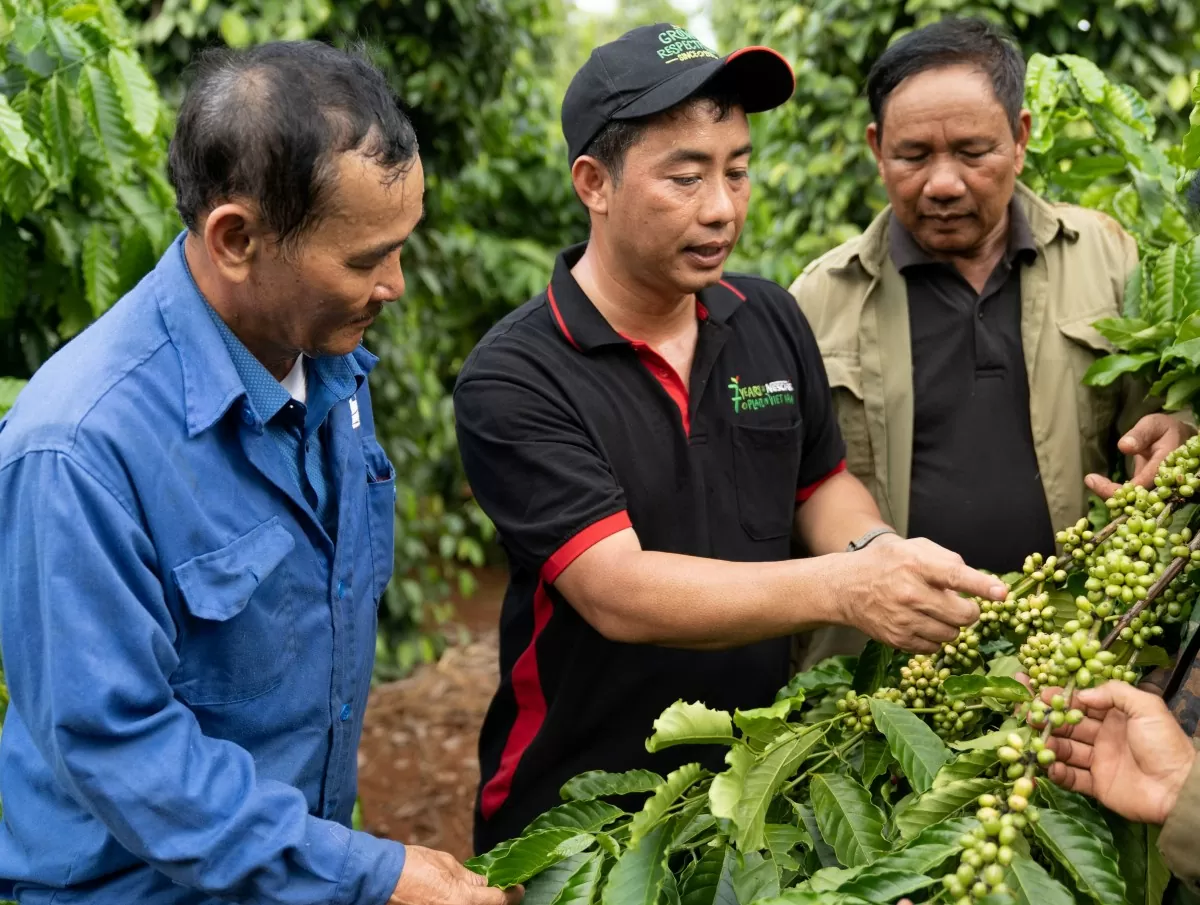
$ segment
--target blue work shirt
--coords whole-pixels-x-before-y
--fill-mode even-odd
[[[0,744],[0,891],[24,903],[194,905],[218,900],[273,905],[384,905],[404,865],[404,846],[348,829],[355,799],[357,750],[373,665],[377,604],[393,570],[395,474],[376,438],[365,376],[377,360],[361,348],[341,361],[355,373],[355,394],[329,409],[327,433],[339,542],[332,541],[297,485],[279,445],[269,438],[217,329],[184,266],[182,236],[136,288],[38,371],[0,428],[0,640],[12,698]]]

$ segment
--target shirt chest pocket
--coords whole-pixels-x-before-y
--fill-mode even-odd
[[[1089,387],[1082,383],[1083,375],[1096,360],[1114,351],[1113,346],[1092,326],[1097,320],[1112,316],[1112,311],[1102,310],[1086,316],[1066,318],[1057,323],[1062,337],[1060,344],[1061,361],[1065,371],[1065,382],[1074,392],[1080,433],[1085,439],[1106,442],[1116,416],[1119,382],[1107,387]],[[1055,385],[1047,380],[1046,385]]]
[[[171,681],[179,698],[192,705],[232,704],[262,695],[278,686],[295,657],[295,639],[291,613],[292,586],[283,563],[296,544],[294,538],[277,517],[264,522],[222,548],[196,556],[174,568],[172,572],[185,612],[179,639],[180,664]]]
[[[373,599],[377,602],[381,598],[392,575],[394,563],[396,488],[396,473],[381,446],[372,437],[363,440],[363,448],[367,474],[366,505],[372,564]]]
[[[774,539],[791,534],[801,459],[802,423],[797,416],[795,424],[784,426],[756,426],[736,425],[731,428],[734,474],[739,516],[743,528],[749,537],[755,540]]]

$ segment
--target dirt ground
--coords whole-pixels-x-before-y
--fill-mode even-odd
[[[369,701],[359,753],[359,783],[364,829],[376,835],[447,851],[462,859],[470,858],[474,798],[479,777],[476,746],[480,727],[498,680],[497,624],[507,575],[504,569],[488,569],[478,574],[479,588],[470,600],[459,603],[455,622],[469,630],[470,642],[449,648],[437,664],[419,667],[409,678],[375,687]],[[446,633],[454,638],[457,630],[451,624]]]

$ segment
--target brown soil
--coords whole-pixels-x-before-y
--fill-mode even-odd
[[[478,782],[477,741],[483,718],[498,680],[497,623],[506,580],[506,570],[489,568],[478,573],[479,589],[468,601],[457,601],[456,619],[444,629],[450,639],[464,633],[469,640],[452,645],[436,664],[420,667],[405,679],[376,687],[370,696],[358,758],[364,829],[376,835],[446,851],[464,860],[472,855],[473,806]]]

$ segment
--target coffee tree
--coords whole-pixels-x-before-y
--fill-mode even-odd
[[[918,902],[1000,905],[1142,905],[1162,902],[1171,877],[1155,844],[1156,830],[1131,823],[1044,779],[1055,754],[1044,743],[1052,729],[1081,721],[1083,714],[1071,706],[1072,691],[1106,681],[1136,682],[1143,672],[1167,662],[1198,594],[1200,436],[1171,454],[1159,469],[1153,490],[1127,485],[1108,503],[1109,521],[1098,530],[1085,519],[1058,532],[1058,553],[1028,556],[1021,572],[1004,577],[1009,589],[1004,601],[979,600],[981,619],[934,655],[908,656],[873,641],[858,658],[837,657],[793,678],[770,707],[727,713],[696,702],[676,702],[656,720],[645,747],[652,753],[683,745],[723,745],[726,768],[714,774],[691,762],[663,777],[647,771],[581,774],[563,786],[563,804],[538,817],[522,834],[472,862],[495,886],[527,885],[526,903],[633,905],[688,903],[890,905],[904,895]],[[612,799],[644,793],[642,807],[626,811]]]
[[[135,51],[127,24],[110,0],[84,3],[0,0],[0,374],[26,376],[60,345],[106,309],[152,266],[178,229],[164,172],[167,119],[156,87]]]

